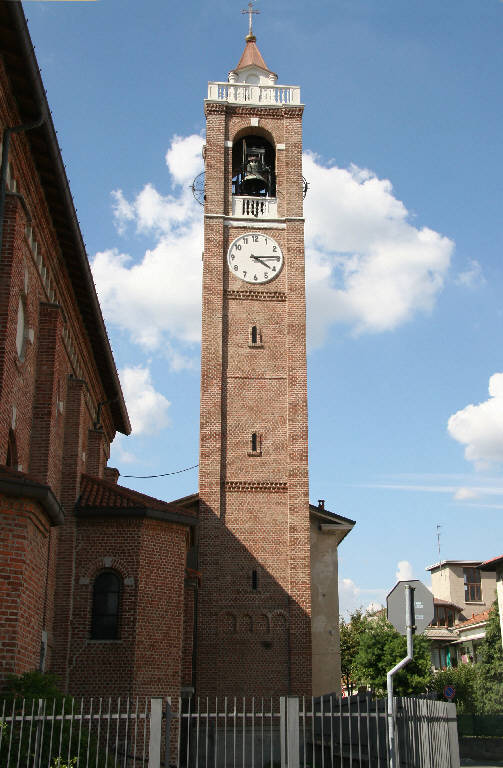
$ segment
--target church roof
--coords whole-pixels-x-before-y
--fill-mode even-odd
[[[255,66],[269,72],[272,72],[267,66],[256,44],[256,38],[253,36],[247,36],[246,45],[235,71],[238,71],[250,66]]]
[[[4,493],[8,496],[35,500],[40,504],[47,514],[52,525],[59,525],[63,523],[64,519],[63,511],[56,497],[49,486],[39,481],[27,473],[2,465],[0,465],[0,492]]]
[[[197,522],[198,500],[197,494],[170,502],[166,502],[119,485],[113,482],[89,475],[83,474],[81,478],[80,495],[75,507],[75,512],[78,517],[130,516],[151,517],[172,522],[177,522],[194,526]]]

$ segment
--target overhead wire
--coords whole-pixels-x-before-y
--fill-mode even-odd
[[[144,476],[126,475],[120,475],[124,478],[143,479],[150,479],[167,476],[179,474],[193,469],[200,465],[196,464],[195,465],[175,471],[160,474],[148,475]]]

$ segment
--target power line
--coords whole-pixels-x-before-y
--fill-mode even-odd
[[[188,471],[193,469],[199,466],[198,464],[182,469],[175,471],[159,474],[143,476],[125,475],[120,476],[124,478],[143,479],[149,479],[174,475]]]

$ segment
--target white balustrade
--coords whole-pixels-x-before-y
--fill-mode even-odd
[[[208,82],[208,100],[215,101],[220,101],[239,104],[254,104],[278,106],[287,105],[295,105],[300,104],[300,87],[296,86],[274,85],[255,85],[243,83],[215,82]]]
[[[245,196],[233,196],[232,201],[232,216],[239,218],[258,218],[262,219],[277,218],[277,198],[264,198]]]

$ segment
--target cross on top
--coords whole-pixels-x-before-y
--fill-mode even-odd
[[[256,0],[250,0],[248,3],[248,9],[243,9],[240,13],[249,15],[249,28],[248,37],[251,38],[253,37],[252,18],[253,14],[258,14],[261,12],[253,9],[253,5]]]

